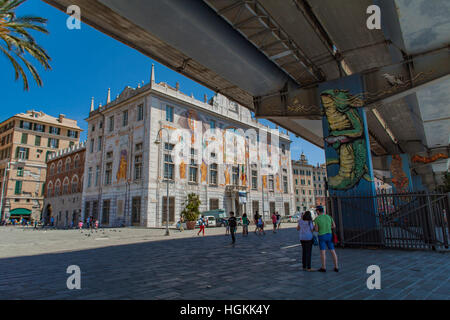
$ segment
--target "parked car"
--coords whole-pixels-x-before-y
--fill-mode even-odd
[[[225,227],[226,226],[228,222],[227,223],[227,218],[218,218],[216,221],[216,226],[223,227]]]
[[[206,226],[209,227],[216,227],[217,225],[217,221],[215,217],[213,216],[205,216],[206,222]]]

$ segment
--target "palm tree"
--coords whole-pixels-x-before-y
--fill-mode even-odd
[[[43,48],[38,45],[35,40],[30,34],[28,30],[33,30],[47,34],[49,33],[45,27],[47,19],[31,16],[16,17],[14,10],[27,0],[0,0],[0,53],[2,53],[9,59],[13,66],[15,71],[15,80],[18,80],[21,75],[24,85],[24,90],[29,90],[29,85],[27,76],[21,63],[30,71],[38,86],[42,86],[43,83],[36,69],[26,58],[27,54],[36,59],[46,70],[51,69],[49,62],[51,59]]]

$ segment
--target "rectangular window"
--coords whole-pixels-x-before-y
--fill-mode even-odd
[[[134,162],[135,174],[134,179],[137,180],[143,179],[142,178],[142,155],[137,155],[139,156],[135,156],[135,164]]]
[[[239,185],[239,167],[233,166],[232,169],[232,184],[235,185]]]
[[[252,189],[255,189],[256,190],[258,186],[258,174],[257,170],[252,170]]]
[[[28,142],[28,134],[24,133],[22,133],[21,142],[23,144],[27,144]]]
[[[33,124],[31,122],[23,121],[21,119],[20,124],[20,128],[26,129],[28,130],[32,130],[32,128]]]
[[[40,146],[41,144],[41,136],[35,136],[35,146]]]
[[[216,124],[215,120],[210,120],[210,129],[215,129],[216,128]]]
[[[16,181],[15,186],[15,193],[16,195],[20,195],[22,192],[22,181]]]
[[[137,152],[142,151],[143,147],[143,144],[141,143],[139,143],[135,145],[135,151]]]
[[[141,208],[141,197],[133,197],[132,200],[132,223],[135,224],[140,224]]]
[[[52,134],[56,135],[60,135],[60,131],[61,129],[59,128],[50,126],[49,129],[49,133]]]
[[[100,171],[100,167],[98,166],[96,166],[95,181],[95,186],[98,186],[99,180]]]
[[[59,146],[59,139],[51,138],[49,138],[48,141],[48,147],[55,149],[57,149]]]
[[[87,181],[88,187],[91,187],[92,177],[92,168],[91,166],[88,170],[88,183]]]
[[[174,223],[175,221],[175,197],[169,197],[169,223]],[[162,222],[165,223],[166,223],[167,217],[167,198],[168,197],[164,196],[162,198]]]
[[[94,151],[94,139],[91,139],[90,142],[90,153],[93,153]]]
[[[268,188],[270,191],[274,191],[274,177],[273,175],[269,175],[269,186]]]
[[[137,107],[137,121],[139,121],[143,120],[144,116],[144,105],[142,104]]]
[[[101,151],[102,147],[102,136],[98,137],[98,151]]]
[[[175,121],[174,120],[174,108],[170,106],[167,106],[166,104],[166,121],[171,122]]]
[[[29,148],[17,147],[16,152],[16,157],[17,159],[26,160],[29,158]]]
[[[210,199],[209,202],[210,206],[209,210],[214,210],[219,209],[219,199]]]
[[[115,131],[114,130],[114,116],[110,116],[112,117],[109,117],[109,132]]]
[[[23,177],[23,167],[18,167],[17,170],[17,176],[19,177]]]
[[[164,160],[164,179],[173,180],[174,178],[174,165],[171,153],[172,149],[173,151],[174,146],[173,144],[169,144],[165,143]]]
[[[34,131],[43,132],[45,132],[45,125],[35,123],[34,126]]]
[[[109,224],[109,220],[110,206],[110,200],[105,200],[103,201],[102,218],[101,223],[105,225]]]
[[[191,155],[189,171],[189,182],[196,183],[197,183],[198,179],[198,168],[195,157],[195,150],[193,149],[191,149]]]
[[[210,167],[210,184],[213,185],[217,185],[218,169],[218,165],[216,164],[211,164]]]
[[[68,137],[73,138],[78,138],[78,132],[73,130],[68,130]]]
[[[126,111],[123,111],[123,119],[122,126],[124,127],[128,125],[128,110],[124,110]]]
[[[283,176],[283,185],[284,193],[288,193],[288,183],[287,176]]]
[[[106,164],[105,175],[105,185],[110,185],[112,180],[112,164],[111,162]]]

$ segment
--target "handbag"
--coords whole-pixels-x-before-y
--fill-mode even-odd
[[[333,229],[332,231],[332,240],[335,245],[338,244],[339,241],[337,235],[334,231]]]
[[[313,234],[313,244],[314,246],[318,246],[319,242],[318,243],[318,238],[315,231]]]

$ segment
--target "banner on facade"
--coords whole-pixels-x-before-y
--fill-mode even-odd
[[[247,193],[245,192],[239,192],[239,203],[241,204],[245,204],[247,201]]]

